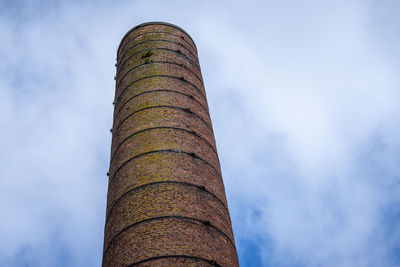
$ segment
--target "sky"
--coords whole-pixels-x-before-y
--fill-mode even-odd
[[[139,1],[40,1],[0,0],[0,132],[2,148],[0,152],[0,266],[101,266],[111,135],[109,131],[112,123],[116,50],[124,34],[135,25],[150,21],[164,21],[178,25],[187,31],[196,42],[210,109],[239,258],[241,266],[313,267],[400,266],[400,75],[400,2],[395,0],[279,1]]]

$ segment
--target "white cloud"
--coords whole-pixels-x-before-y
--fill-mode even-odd
[[[229,10],[231,17],[208,19],[201,35],[201,40],[213,56],[218,68],[217,74],[205,75],[209,90],[216,87],[220,90],[212,103],[217,110],[214,121],[228,190],[234,205],[241,206],[236,202],[247,201],[246,209],[261,210],[261,218],[253,218],[251,212],[247,214],[251,219],[244,221],[242,211],[233,211],[239,229],[245,229],[253,224],[252,232],[272,238],[275,245],[273,256],[267,251],[272,248],[265,246],[265,262],[291,265],[298,263],[307,266],[366,266],[389,265],[397,260],[392,256],[394,244],[388,242],[382,220],[396,220],[396,217],[386,218],[383,212],[389,203],[398,202],[397,185],[399,169],[394,163],[388,168],[387,161],[398,162],[398,143],[393,137],[399,132],[397,115],[399,111],[397,101],[399,97],[397,71],[393,61],[375,40],[375,34],[368,28],[376,13],[365,3],[336,3],[332,5],[325,4],[290,7],[286,4],[260,4],[252,8],[250,20],[236,20],[235,17],[250,9]],[[369,150],[375,149],[377,136],[386,140],[371,159]],[[236,238],[243,236],[239,230]],[[386,175],[389,168],[392,175]]]

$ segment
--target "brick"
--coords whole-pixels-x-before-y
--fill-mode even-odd
[[[103,266],[239,266],[232,228],[206,96],[195,44],[190,36],[183,30],[175,25],[164,23],[147,23],[135,27],[124,36],[117,52],[117,66],[114,117],[113,125],[103,255]]]

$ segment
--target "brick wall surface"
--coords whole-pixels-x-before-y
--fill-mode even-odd
[[[114,119],[112,130],[112,140],[106,215],[103,261],[103,266],[239,266],[232,229],[206,97],[195,44],[189,35],[177,26],[165,23],[156,22],[139,25],[127,33],[121,42],[117,55],[117,65]]]

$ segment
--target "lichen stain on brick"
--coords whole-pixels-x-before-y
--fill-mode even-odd
[[[196,47],[190,36],[182,29],[174,25],[166,23],[147,23],[134,28],[122,39],[117,55],[116,92],[110,163],[103,256],[103,266],[238,266],[238,260],[219,162]]]

